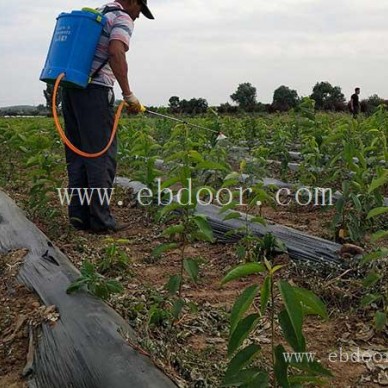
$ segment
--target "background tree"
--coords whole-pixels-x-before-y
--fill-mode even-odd
[[[180,105],[180,98],[177,96],[171,96],[169,100],[169,111],[172,113],[179,113]]]
[[[189,114],[197,114],[206,113],[208,108],[208,104],[206,100],[202,98],[193,98],[190,100],[186,100],[184,99],[179,102],[179,111],[180,113]]]
[[[296,90],[293,90],[286,86],[283,85],[275,90],[273,97],[273,101],[272,105],[274,110],[283,111],[287,111],[297,106],[299,100],[298,95]]]
[[[249,83],[241,83],[238,87],[235,93],[233,93],[230,97],[233,101],[237,103],[243,110],[248,111],[252,111],[255,109],[257,101],[256,100],[257,92],[256,88]]]
[[[231,103],[226,102],[226,103],[219,104],[221,105],[217,108],[217,112],[221,114],[226,114],[224,113],[233,114],[237,113],[239,108],[236,106],[229,104]]]
[[[196,99],[194,98],[190,100],[190,103],[192,107],[192,114],[202,114],[207,112],[208,108],[208,104],[207,100],[203,98],[200,98]]]
[[[310,96],[316,103],[316,108],[320,110],[326,110],[341,111],[346,110],[346,102],[344,94],[342,92],[340,87],[338,86],[333,87],[329,82],[319,82],[314,86],[312,95]]]
[[[361,110],[362,112],[367,114],[368,115],[375,113],[380,105],[386,105],[385,100],[377,95],[378,94],[375,94],[361,101]]]
[[[52,98],[53,94],[54,86],[50,84],[46,84],[46,88],[43,92],[44,96],[46,100],[46,106],[49,111],[49,115],[52,115]],[[57,94],[56,103],[56,107],[59,113],[61,111],[60,106],[61,108],[62,98],[62,94],[60,88],[59,89]]]
[[[206,113],[208,108],[208,102],[203,98],[193,98],[189,100],[185,99],[181,100],[176,96],[172,96],[169,100],[169,112],[173,113],[194,114],[199,114]]]
[[[39,104],[36,108],[37,115],[47,115],[48,111],[47,112],[47,107],[45,105],[41,104]]]

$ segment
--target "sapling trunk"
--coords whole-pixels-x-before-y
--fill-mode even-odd
[[[271,343],[272,353],[271,351],[272,359],[272,360],[273,381],[275,381],[275,371],[274,373],[275,367],[274,369],[275,363],[275,345],[274,340],[275,328],[274,324],[275,318],[275,312],[274,299],[275,301],[274,294],[274,288],[273,277],[270,273],[270,283],[271,303],[271,316]]]
[[[178,297],[181,298],[181,294],[183,281],[184,270],[184,266],[185,252],[187,240],[186,237],[186,222],[183,224],[185,225],[184,230],[181,236],[181,252],[180,257],[181,261],[180,274],[180,281],[178,293]],[[187,216],[187,215],[188,214],[184,215]],[[186,208],[185,211],[186,213]]]

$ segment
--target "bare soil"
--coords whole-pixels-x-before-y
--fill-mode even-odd
[[[191,244],[186,251],[186,257],[201,257],[200,276],[198,284],[193,284],[189,279],[185,280],[182,296],[188,302],[193,302],[197,307],[197,313],[186,309],[180,319],[172,326],[163,321],[158,325],[150,324],[150,312],[155,308],[161,309],[170,307],[165,285],[171,275],[180,273],[181,267],[180,251],[175,250],[155,259],[151,254],[152,250],[165,240],[160,236],[164,225],[158,225],[146,216],[143,208],[132,207],[133,203],[126,192],[121,190],[115,198],[115,203],[121,200],[124,206],[112,205],[113,212],[120,222],[130,222],[133,226],[129,230],[110,235],[96,235],[85,232],[77,232],[68,227],[64,208],[55,225],[37,217],[34,221],[70,259],[78,268],[86,258],[97,265],[104,256],[106,247],[114,241],[125,239],[129,241],[119,245],[129,258],[128,268],[124,271],[112,268],[103,275],[118,279],[125,287],[125,293],[111,298],[110,303],[137,331],[140,344],[144,351],[182,387],[218,386],[226,367],[229,313],[235,299],[248,286],[261,280],[260,276],[233,282],[221,287],[220,283],[225,274],[238,263],[234,245],[198,243]],[[367,362],[329,362],[329,355],[334,352],[349,352],[358,347],[366,350],[387,351],[387,333],[379,334],[373,332],[371,318],[367,313],[361,315],[356,311],[359,301],[358,289],[359,283],[340,273],[328,275],[300,263],[294,263],[284,254],[277,258],[277,263],[286,264],[280,276],[297,285],[308,287],[318,294],[328,305],[330,320],[326,322],[313,318],[308,318],[305,323],[305,333],[309,351],[313,352],[335,375],[327,386],[340,388],[349,387],[373,387],[384,385],[387,370]],[[313,209],[281,209],[264,208],[263,213],[266,218],[320,237],[330,237],[327,221],[333,218]],[[24,383],[18,376],[23,369],[29,334],[24,330],[18,343],[15,338],[14,345],[18,344],[15,364],[7,360],[6,356],[0,353],[0,388],[3,374],[10,378],[15,375],[15,383]],[[268,369],[271,354],[270,327],[268,320],[264,319],[251,339],[262,345],[263,351],[258,364]],[[22,290],[20,294],[16,293],[6,305],[21,304],[20,310],[13,311],[10,319],[4,320],[2,311],[0,322],[2,339],[11,332],[19,315],[31,305]],[[276,343],[281,342],[280,331],[276,329]],[[1,279],[2,295],[8,292]],[[10,257],[6,256],[5,262],[11,261]]]
[[[0,255],[0,387],[9,388],[23,388],[28,386],[22,375],[23,370],[26,364],[29,345],[29,321],[36,315],[36,311],[40,306],[39,298],[25,287],[17,282],[16,276],[26,253],[24,250],[18,250],[5,255]]]

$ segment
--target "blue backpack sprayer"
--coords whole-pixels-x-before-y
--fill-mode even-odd
[[[108,62],[103,63],[95,72],[91,73],[92,64],[95,52],[103,29],[107,20],[105,16],[106,13],[119,10],[125,13],[122,9],[115,7],[106,7],[102,12],[89,8],[84,8],[80,11],[73,11],[70,13],[62,13],[57,17],[57,21],[44,67],[40,77],[41,81],[54,85],[52,111],[56,127],[61,138],[66,145],[74,152],[81,156],[89,158],[95,158],[101,156],[108,150],[112,143],[117,130],[119,120],[122,110],[125,106],[125,102],[121,103],[117,110],[113,127],[110,139],[104,149],[96,153],[87,153],[74,146],[68,139],[61,126],[56,109],[56,97],[59,86],[85,88],[99,72]],[[195,127],[218,133],[217,131],[187,123],[188,122],[147,110],[142,106],[142,112],[147,112],[151,114],[183,123]]]
[[[93,59],[103,28],[106,23],[106,17],[101,13],[91,9],[85,8],[80,11],[73,11],[70,13],[62,13],[58,16],[56,25],[45,64],[39,80],[54,84],[57,78],[63,73],[64,75],[60,82],[62,86],[78,87],[85,88],[91,80],[90,73]]]

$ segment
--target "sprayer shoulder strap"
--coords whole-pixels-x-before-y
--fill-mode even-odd
[[[123,9],[119,7],[114,7],[106,6],[101,13],[105,15],[105,14],[110,12],[119,11],[125,13],[130,16],[129,12],[128,12]]]
[[[119,11],[120,11],[129,15],[130,17],[129,13],[121,8],[117,7],[112,7],[106,6],[101,13],[104,15],[110,12]],[[103,61],[99,67],[91,74],[90,78],[92,79],[96,78],[99,73],[102,69],[109,61],[109,56],[107,59]]]

